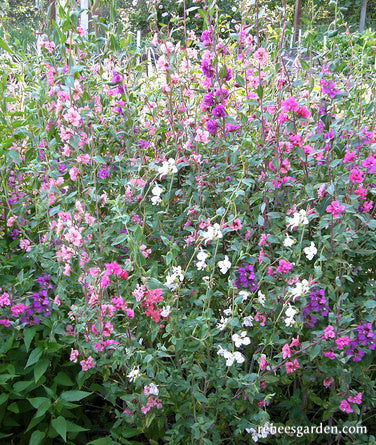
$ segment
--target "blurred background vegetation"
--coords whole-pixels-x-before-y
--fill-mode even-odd
[[[342,25],[340,36],[344,34],[345,30],[342,23],[346,23],[350,31],[354,33],[354,44],[361,47],[373,45],[376,27],[376,0],[259,0],[259,11],[265,10],[265,15],[272,18],[271,22],[276,22],[285,4],[288,23],[292,27],[294,23],[294,17],[298,4],[301,12],[300,27],[302,31],[302,36],[310,36],[310,46],[313,50],[317,42],[322,42],[324,34],[332,33]],[[183,17],[184,5],[183,0],[89,0],[92,11],[104,25],[112,24],[119,37],[129,34],[135,35],[137,30],[141,30],[143,38],[150,40],[156,27],[160,28],[164,25],[168,31],[177,28],[173,38],[182,39],[183,34],[179,17]],[[44,31],[51,21],[54,5],[58,9],[59,0],[0,0],[0,27],[1,35],[10,45],[14,44],[29,51],[34,51],[38,32]],[[242,2],[238,0],[217,0],[217,12],[221,21],[225,24],[241,18],[239,7]],[[195,30],[199,36],[203,26],[203,19],[198,13],[198,8],[202,6],[202,2],[198,3],[193,0],[186,0],[185,4],[187,29]],[[365,32],[361,36],[358,32],[362,6],[366,6]],[[105,36],[106,26],[99,27],[95,30]],[[80,0],[67,0],[73,6],[80,6]],[[256,5],[256,0],[247,0],[248,6]],[[343,48],[348,49],[345,43]]]

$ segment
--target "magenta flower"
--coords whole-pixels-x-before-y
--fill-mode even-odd
[[[355,396],[351,396],[347,398],[348,402],[359,404],[363,403],[362,402],[362,393],[360,392]]]
[[[339,202],[337,201],[332,201],[331,203],[326,209],[327,212],[333,214],[331,215],[335,218],[339,216],[339,212],[343,212],[345,211],[345,207],[343,205],[339,205]]]
[[[343,399],[340,404],[339,407],[340,410],[347,413],[352,413],[353,411],[353,410],[348,402],[344,399]]]
[[[279,273],[286,274],[290,271],[292,267],[292,263],[289,262],[282,259],[279,260],[279,265],[276,270],[278,274]]]

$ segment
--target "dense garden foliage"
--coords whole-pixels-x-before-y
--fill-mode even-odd
[[[215,3],[196,1],[204,29],[198,36],[183,19],[175,24],[183,30],[185,45],[173,40],[172,29],[162,28],[152,41],[161,52],[154,75],[148,78],[138,55],[129,51],[127,39],[85,37],[78,23],[78,10],[69,12],[40,45],[40,55],[26,56],[1,40],[1,100],[0,327],[0,440],[10,444],[112,444],[163,443],[236,444],[257,442],[272,444],[329,443],[375,444],[375,409],[376,207],[376,118],[374,81],[350,59],[341,75],[341,60],[326,60],[313,71],[307,58],[290,71],[281,55],[286,22],[272,21],[253,7],[242,11],[240,22],[217,26]],[[321,424],[338,427],[337,436],[309,433],[304,436],[268,434],[268,425],[308,426]],[[344,427],[366,426],[368,434],[340,434]]]

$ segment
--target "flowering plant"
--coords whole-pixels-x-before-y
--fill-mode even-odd
[[[156,76],[146,80],[132,58],[125,65],[117,56],[116,40],[110,38],[105,58],[95,63],[90,56],[96,47],[94,36],[81,36],[72,13],[43,47],[41,56],[25,63],[25,69],[2,57],[3,76],[18,75],[20,81],[9,86],[2,114],[2,211],[0,280],[1,404],[6,415],[0,421],[2,436],[19,443],[127,443],[128,439],[188,443],[246,442],[282,443],[279,435],[263,437],[255,433],[260,426],[275,424],[313,424],[326,421],[340,425],[372,425],[375,343],[375,203],[376,137],[371,98],[358,101],[358,86],[348,87],[325,65],[317,78],[303,75],[294,82],[278,55],[278,39],[267,28],[260,35],[261,20],[253,30],[251,10],[243,9],[242,20],[224,37],[218,36],[212,5],[205,3],[200,11],[206,30],[184,48],[162,33],[157,37],[161,52]],[[67,48],[67,37],[75,36]]]

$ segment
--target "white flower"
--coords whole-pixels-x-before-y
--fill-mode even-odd
[[[200,261],[205,262],[209,255],[201,248],[197,255],[197,259]]]
[[[158,168],[158,171],[160,178],[169,174],[177,173],[178,170],[177,169],[175,160],[172,158],[171,158],[167,161],[163,161],[162,166]]]
[[[258,300],[261,305],[264,306],[265,302],[265,296],[259,289],[258,294]]]
[[[293,325],[295,321],[294,318],[297,312],[296,308],[295,310],[289,303],[289,305],[285,312],[286,317],[285,319],[285,323],[287,327],[289,327]]]
[[[237,351],[238,352],[232,353],[230,352],[220,346],[218,351],[217,354],[224,357],[226,360],[226,366],[231,366],[234,362],[235,361],[238,363],[243,363],[245,360],[241,353]]]
[[[224,260],[218,262],[218,267],[219,267],[222,274],[226,274],[227,272],[231,267],[231,263],[229,260],[227,255],[226,255]]]
[[[239,296],[243,297],[242,298],[242,302],[244,302],[248,299],[249,295],[250,294],[246,291],[243,290],[239,292]]]
[[[157,385],[156,385],[153,383],[152,382],[149,386],[149,395],[153,395],[158,396],[159,392]]]
[[[181,266],[174,266],[172,269],[172,273],[166,277],[166,282],[163,284],[171,290],[176,290],[184,279],[184,275],[183,275]]]
[[[216,327],[220,330],[224,330],[227,325],[229,319],[227,318],[221,317],[220,321],[218,322]]]
[[[129,374],[126,376],[128,377],[130,382],[135,382],[136,379],[140,374],[139,368],[133,367],[133,368]]]
[[[242,326],[249,327],[253,326],[253,317],[251,316],[247,316],[243,319]]]
[[[159,204],[162,200],[160,196],[163,191],[163,189],[157,184],[156,183],[152,190],[152,193],[153,195],[151,199],[153,205]]]
[[[201,249],[197,255],[197,259],[199,260],[196,264],[197,269],[200,270],[204,270],[207,266],[206,262],[205,262],[209,255],[204,251]]]
[[[232,335],[232,339],[235,344],[235,347],[239,348],[240,347],[243,345],[247,345],[250,344],[250,339],[251,338],[247,337],[247,333],[246,331],[242,331],[240,334],[240,335],[235,333],[235,334]]]
[[[285,240],[284,238],[283,245],[286,247],[291,247],[296,242],[294,238],[292,238],[288,235],[286,235]]]
[[[205,240],[205,244],[206,244],[214,239],[221,239],[223,236],[220,227],[218,223],[216,223],[212,226],[210,226],[208,227],[206,232],[202,232],[202,235]]]
[[[310,289],[308,281],[304,279],[302,282],[297,282],[295,288],[291,288],[290,291],[292,293],[293,299],[294,301],[301,296],[306,294],[309,290]]]
[[[223,312],[225,316],[231,316],[232,314],[232,309],[230,306],[229,308],[224,310]]]
[[[245,360],[245,359],[240,352],[236,351],[233,355],[233,356],[237,363],[239,363],[239,364],[244,362]]]
[[[167,318],[169,315],[171,311],[170,308],[169,304],[168,306],[162,308],[161,312],[160,310],[160,315],[165,318]]]
[[[314,243],[312,241],[310,246],[303,249],[305,254],[308,260],[312,260],[313,258],[317,253],[317,248],[316,248]]]
[[[290,229],[294,229],[292,228],[297,227],[300,225],[306,225],[310,222],[308,220],[306,211],[302,209],[298,212],[293,213],[293,217],[287,218],[287,224]]]

